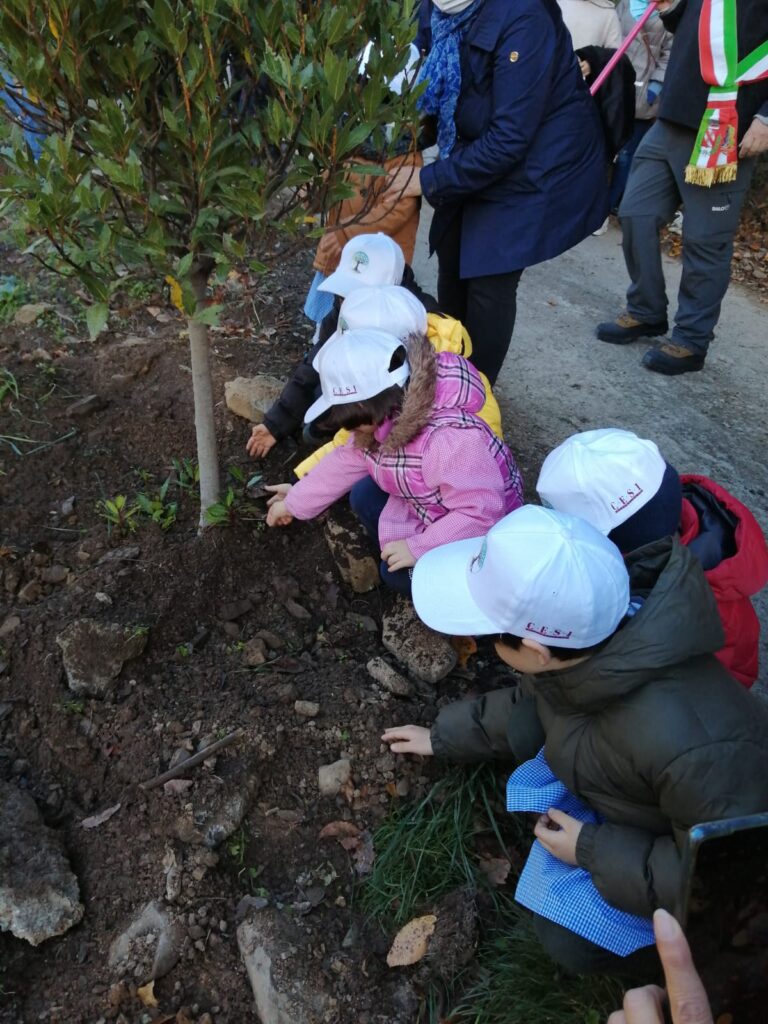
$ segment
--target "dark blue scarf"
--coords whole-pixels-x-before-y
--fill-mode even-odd
[[[455,115],[461,87],[460,52],[461,42],[482,1],[476,0],[460,14],[447,15],[434,8],[431,21],[432,35],[432,47],[418,75],[417,82],[427,81],[427,88],[418,100],[419,109],[426,114],[438,115],[438,144],[441,158],[447,157],[453,149],[456,139]]]

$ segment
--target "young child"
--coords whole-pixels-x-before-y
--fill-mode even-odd
[[[536,487],[543,503],[557,510],[581,516],[615,542],[624,555],[674,533],[698,557],[715,597],[726,640],[716,656],[743,686],[750,688],[757,678],[760,624],[750,600],[768,581],[768,546],[759,524],[748,509],[721,486],[704,476],[679,473],[666,463],[655,444],[628,431],[610,428],[574,434],[551,452],[544,461]]]
[[[333,428],[344,427],[353,433],[345,445],[335,448],[294,486],[279,484],[270,503],[267,525],[287,525],[293,518],[312,519],[351,490],[351,505],[380,546],[382,580],[402,593],[410,593],[410,569],[430,548],[482,532],[522,502],[522,480],[511,452],[477,414],[485,401],[485,391],[476,370],[463,357],[448,353],[436,354],[424,335],[413,335],[406,344],[394,334],[372,329],[358,329],[337,335],[317,354],[314,365],[320,376],[322,395],[307,413],[308,422],[322,415]]]
[[[383,285],[405,285],[422,301],[431,305],[431,299],[419,289],[401,246],[386,234],[359,234],[345,244],[335,269],[319,288],[320,293],[329,297],[331,309],[319,326],[318,336],[303,359],[294,368],[279,397],[268,411],[263,422],[254,426],[245,448],[254,457],[262,459],[277,442],[300,428],[306,412],[317,396],[320,381],[312,364],[316,355],[336,330],[341,301],[359,288]]]
[[[448,352],[470,358],[472,351],[471,341],[460,323],[452,318],[428,312],[418,298],[405,288],[394,285],[388,286],[358,288],[345,299],[339,311],[338,326],[340,333],[365,327],[383,330],[404,340],[414,334],[425,335],[436,352]],[[476,414],[503,440],[500,410],[487,377],[478,371],[486,396],[485,402]],[[301,462],[294,470],[295,476],[300,479],[332,449],[347,442],[349,432],[342,429],[325,445]]]
[[[712,593],[693,554],[671,536],[630,555],[625,562],[615,545],[585,521],[545,508],[527,505],[499,521],[486,535],[431,550],[417,562],[413,576],[413,601],[419,616],[432,628],[450,634],[494,635],[499,658],[522,675],[518,685],[442,708],[431,730],[413,725],[387,729],[382,738],[394,752],[441,756],[456,762],[506,758],[521,765],[510,780],[508,808],[539,811],[532,862],[545,851],[560,864],[558,872],[527,864],[518,894],[533,911],[536,931],[549,954],[570,971],[643,975],[657,966],[648,920],[657,908],[673,909],[681,887],[681,838],[692,824],[768,810],[768,710],[734,681],[711,654],[722,644],[722,631]]]

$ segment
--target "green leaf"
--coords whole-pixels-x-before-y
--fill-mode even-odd
[[[214,304],[197,310],[192,319],[198,323],[210,326],[218,326],[220,314],[223,307],[221,304]]]
[[[86,309],[86,322],[90,338],[93,340],[106,328],[109,317],[109,306],[105,303],[95,303]]]

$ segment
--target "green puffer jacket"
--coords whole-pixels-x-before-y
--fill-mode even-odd
[[[722,645],[723,635],[715,602],[696,558],[676,541],[668,539],[646,546],[628,558],[632,593],[647,598],[641,610],[619,630],[604,649],[584,662],[565,670],[523,677],[519,686],[443,708],[431,732],[434,754],[458,761],[502,758],[520,762],[534,756],[543,744],[551,770],[567,787],[607,819],[602,825],[584,825],[577,846],[577,859],[608,903],[626,911],[649,917],[658,906],[672,910],[680,887],[680,843],[686,830],[695,823],[768,810],[768,709],[732,678],[711,655]]]

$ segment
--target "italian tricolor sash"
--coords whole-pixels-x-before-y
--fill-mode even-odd
[[[686,182],[707,187],[722,181],[732,181],[736,178],[738,159],[738,120],[736,106],[737,91],[740,85],[768,78],[768,39],[740,62],[738,58],[738,45],[736,0],[703,0],[699,26],[699,43],[701,75],[710,88],[707,103],[691,158],[685,172]]]

